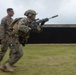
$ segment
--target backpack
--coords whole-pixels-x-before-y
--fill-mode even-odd
[[[19,41],[24,47],[27,42],[28,37],[29,38],[28,34],[30,33],[25,34],[24,32],[20,31],[18,31],[18,24],[19,20],[23,19],[21,18],[16,18],[12,23],[11,25],[13,29],[17,32],[18,32],[19,37]]]

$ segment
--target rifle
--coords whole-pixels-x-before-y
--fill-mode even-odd
[[[30,26],[32,30],[34,29],[39,25],[43,26],[45,22],[49,21],[51,19],[58,17],[58,15],[56,15],[49,18],[45,18],[40,20],[39,19],[35,19],[35,20],[31,22]]]
[[[45,18],[40,20],[38,19],[33,20],[32,22],[30,22],[30,27],[32,31],[35,30],[37,28],[37,26],[41,25],[41,26],[44,25],[45,22],[49,21],[49,19],[52,19],[52,18],[58,17],[58,15],[53,16],[49,18]],[[20,33],[21,35],[19,35],[19,41],[20,41],[20,43],[24,46],[25,46],[26,43],[27,43],[27,40],[25,39],[25,36],[23,36],[23,34],[26,34],[20,31],[21,33]],[[21,33],[22,33],[22,34]],[[29,34],[30,34],[30,33]]]

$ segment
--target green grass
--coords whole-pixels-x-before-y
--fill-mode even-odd
[[[14,72],[12,73],[7,73],[0,71],[0,75],[76,75],[76,45],[49,45],[51,44],[45,45],[38,45],[32,44],[34,45],[27,45],[24,47],[23,48],[24,53],[23,57],[14,65],[18,65],[16,66],[18,67],[14,68]],[[3,60],[2,63],[6,60],[7,60],[8,56],[8,51],[6,55]]]

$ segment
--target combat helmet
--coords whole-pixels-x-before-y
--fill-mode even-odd
[[[28,16],[28,14],[32,14],[36,15],[37,14],[36,11],[35,11],[31,9],[27,10],[24,14],[26,16]]]

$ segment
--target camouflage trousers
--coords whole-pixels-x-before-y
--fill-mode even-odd
[[[11,48],[8,42],[9,42],[9,37],[7,35],[4,42],[3,41],[1,45],[0,56],[0,60],[1,62],[6,53],[8,49],[8,47],[11,49]],[[9,58],[11,54],[11,50],[10,51],[9,56]]]
[[[23,55],[23,51],[18,39],[18,37],[14,36],[12,37],[10,37],[9,40],[9,44],[11,49],[11,53],[9,59],[4,63],[9,63],[11,65],[15,64]]]
[[[23,51],[18,39],[19,38],[15,36],[11,37],[10,35],[9,39],[8,44],[10,48],[10,55],[9,53],[10,57],[8,59],[5,63],[9,63],[11,65],[15,64],[22,56],[23,55]]]

